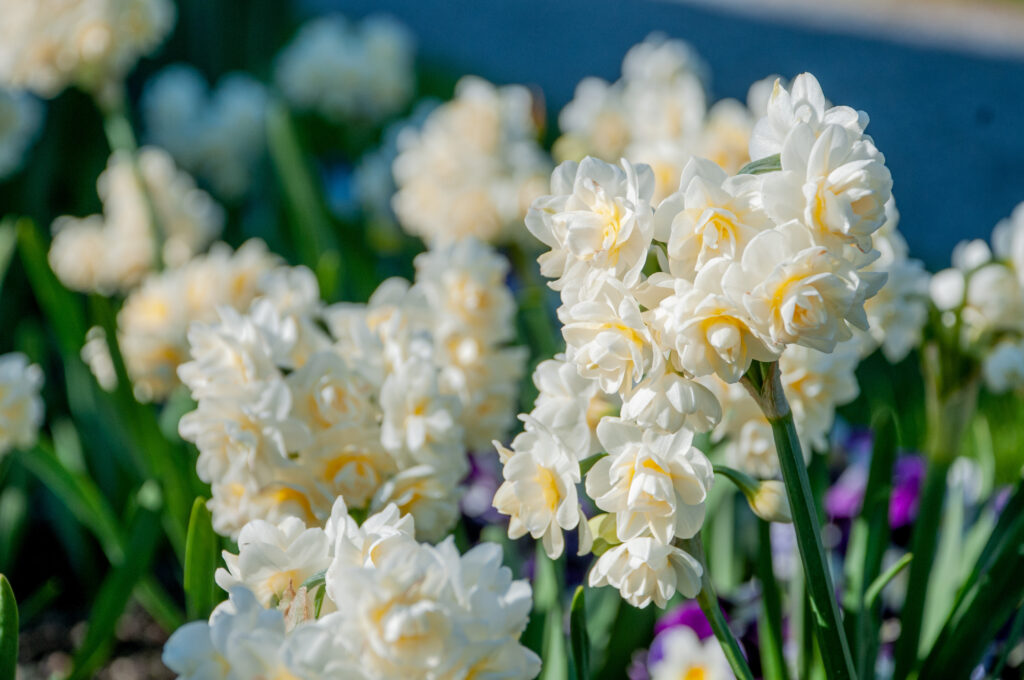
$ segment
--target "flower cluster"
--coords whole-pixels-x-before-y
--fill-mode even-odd
[[[187,64],[177,64],[165,68],[148,83],[143,94],[141,105],[149,141],[168,150],[181,166],[209,184],[221,197],[237,198],[250,186],[252,169],[265,148],[265,116],[268,97],[265,86],[247,74],[233,73],[224,76],[212,91],[199,71]]]
[[[44,406],[39,394],[43,381],[43,375],[39,366],[29,363],[28,357],[16,352],[0,355],[0,456],[14,448],[27,448],[35,443],[44,413]]]
[[[779,357],[781,381],[792,412],[805,457],[809,458],[812,450],[824,451],[827,447],[827,438],[833,427],[836,407],[852,401],[860,394],[855,372],[860,359],[860,346],[856,338],[838,344],[830,354],[797,345],[788,346]],[[723,460],[726,464],[761,479],[776,478],[780,472],[771,425],[755,400],[741,384],[724,382],[721,378],[711,375],[700,379],[715,395],[721,405],[723,417],[711,434],[712,443],[722,443]]]
[[[24,92],[0,88],[0,180],[17,171],[21,166],[25,153],[34,140],[41,126],[43,114],[39,101]]]
[[[256,297],[270,292],[287,270],[276,256],[270,253],[262,241],[253,239],[234,251],[224,243],[215,243],[208,253],[195,257],[179,267],[151,274],[128,295],[117,316],[118,342],[136,398],[143,402],[164,400],[178,384],[177,367],[188,359],[187,331],[192,322],[209,322],[217,320],[217,310],[224,307],[244,312]],[[117,381],[103,328],[95,327],[89,330],[82,355],[104,389],[114,389]]]
[[[522,221],[533,199],[542,194],[550,163],[538,142],[539,134],[533,97],[525,87],[514,85],[497,87],[479,78],[466,76],[457,83],[454,99],[441,105],[429,115],[420,129],[407,128],[399,136],[397,142],[399,153],[393,164],[393,172],[398,190],[393,200],[393,207],[401,225],[410,233],[432,243],[472,236],[488,242],[506,242],[518,239],[522,234]]]
[[[678,189],[655,206],[655,172],[623,159],[618,167],[592,157],[562,163],[551,176],[551,194],[535,201],[526,220],[527,229],[550,249],[539,258],[542,272],[560,294],[567,377],[575,382],[573,407],[554,408],[544,386],[533,413],[523,417],[525,429],[502,454],[506,482],[495,495],[495,507],[511,517],[510,536],[531,533],[554,555],[562,550],[561,530],[581,528],[580,552],[590,550],[590,535],[576,495],[579,482],[607,517],[595,518],[604,549],[590,573],[591,585],[611,584],[634,605],[663,604],[677,591],[692,597],[700,589],[701,564],[678,546],[700,532],[713,473],[705,454],[692,447],[693,432],[711,430],[721,418],[722,404],[703,381],[739,382],[754,362],[779,362],[791,389],[806,392],[798,417],[811,440],[823,436],[821,422],[831,422],[834,403],[851,395],[849,363],[836,348],[869,327],[863,304],[883,285],[886,273],[865,269],[879,257],[872,238],[886,221],[892,181],[881,154],[864,132],[868,116],[849,108],[828,106],[815,77],[803,73],[788,90],[776,81],[763,117],[752,126],[749,156],[759,161],[757,174],[729,175],[713,161],[693,157],[682,169]],[[620,413],[587,420],[586,395],[590,389],[621,403]],[[587,470],[581,464],[592,452],[607,453]],[[816,361],[834,365],[806,368]]]
[[[710,159],[732,174],[749,161],[748,146],[755,118],[764,113],[766,94],[764,80],[751,88],[747,106],[733,99],[722,100],[709,107],[705,84],[705,65],[687,43],[654,34],[628,52],[623,61],[621,78],[613,84],[596,77],[584,78],[577,87],[574,98],[561,112],[559,121],[563,134],[555,144],[555,155],[561,160],[578,160],[588,155],[613,163],[621,157],[651,165],[655,176],[654,198],[659,201],[677,188],[681,170],[693,155]]]
[[[949,332],[958,335],[956,339],[965,352],[981,360],[983,377],[988,388],[997,393],[1024,388],[1024,203],[1016,207],[1011,216],[999,222],[993,231],[990,245],[983,240],[963,241],[954,248],[952,259],[952,267],[937,273],[931,279],[930,294],[935,307],[939,310],[941,323]]]
[[[415,285],[399,278],[385,281],[366,304],[322,305],[314,276],[304,267],[277,271],[245,314],[221,306],[218,322],[193,324],[188,331],[191,360],[179,367],[179,375],[199,404],[180,421],[180,434],[199,448],[198,474],[212,486],[211,508],[218,532],[234,535],[250,519],[296,516],[311,524],[325,521],[335,498],[342,497],[354,510],[377,510],[391,503],[415,517],[422,539],[437,540],[449,530],[458,516],[458,485],[468,469],[467,448],[482,447],[492,438],[504,436],[516,404],[516,389],[526,356],[522,349],[506,347],[513,334],[514,303],[504,284],[505,260],[478,242],[466,241],[417,256]]]
[[[239,534],[239,554],[224,553],[227,568],[217,572],[217,581],[231,596],[211,614],[210,620],[186,624],[171,636],[164,650],[163,662],[183,680],[246,678],[270,678],[379,680],[465,678],[516,680],[536,677],[541,660],[518,642],[526,626],[533,596],[527,581],[514,581],[497,545],[484,543],[460,556],[451,538],[436,546],[415,542],[413,520],[391,504],[359,526],[349,515],[344,500],[338,499],[324,528],[307,528],[300,519],[288,518],[278,524],[258,520],[248,523]]]
[[[4,19],[0,24],[0,82],[9,86],[28,89],[44,97],[53,97],[71,83],[95,92],[121,80],[140,57],[152,51],[170,31],[175,19],[175,7],[171,0],[40,0],[25,2],[5,1],[0,9]]]
[[[371,17],[354,26],[341,16],[329,16],[315,19],[302,27],[293,40],[277,57],[275,82],[287,99],[298,108],[314,111],[332,121],[360,120],[377,121],[400,113],[409,101],[415,88],[414,49],[413,39],[403,26],[386,17]]]
[[[125,292],[137,285],[156,265],[157,257],[168,266],[180,266],[203,249],[221,233],[225,218],[223,209],[205,192],[197,188],[192,178],[177,169],[171,157],[161,149],[150,147],[141,150],[136,161],[124,152],[115,152],[97,182],[98,193],[103,205],[103,213],[82,218],[61,216],[53,224],[54,237],[49,253],[50,266],[65,286],[78,291],[106,293]]]

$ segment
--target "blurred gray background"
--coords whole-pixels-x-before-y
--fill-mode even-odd
[[[355,17],[384,12],[406,23],[417,36],[421,56],[461,73],[474,73],[497,82],[517,82],[538,86],[545,94],[549,111],[556,113],[571,97],[577,81],[590,74],[616,80],[624,52],[654,30],[690,41],[711,67],[711,98],[734,97],[743,100],[750,83],[775,72],[789,78],[803,71],[813,71],[831,100],[867,111],[872,118],[868,130],[886,156],[895,180],[894,190],[912,252],[934,268],[947,265],[951,247],[961,238],[987,238],[994,224],[1024,199],[1024,32],[1015,33],[1016,25],[993,17],[961,40],[948,35],[950,27],[931,32],[928,7],[909,20],[878,11],[845,19],[800,8],[765,12],[763,3],[752,13],[743,11],[744,0],[729,0],[730,9],[714,9],[705,4],[640,0],[489,0],[304,0],[311,12],[338,10]],[[955,35],[958,17],[948,21]],[[972,18],[970,5],[959,15]]]

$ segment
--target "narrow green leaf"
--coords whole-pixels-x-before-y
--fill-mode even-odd
[[[781,161],[780,154],[774,154],[774,155],[753,161],[742,167],[737,174],[763,174],[777,171],[781,171]]]
[[[538,680],[568,680],[568,656],[566,648],[561,608],[557,607],[548,611],[545,620],[544,640],[542,657],[542,669]]]
[[[1002,677],[1002,673],[1009,659],[1010,654],[1014,649],[1024,633],[1024,606],[1018,610],[1014,618],[1009,634],[1003,644],[1003,649],[996,664],[988,677],[993,680],[997,680]]]
[[[270,155],[284,192],[297,252],[303,264],[316,272],[323,252],[337,249],[331,222],[318,189],[320,182],[314,175],[304,155],[294,123],[286,107],[280,102],[273,102],[269,108],[267,118],[267,133]],[[322,290],[331,282],[320,281]]]
[[[70,511],[79,522],[95,535],[111,564],[116,567],[122,564],[131,553],[126,553],[125,540],[117,517],[91,478],[85,474],[74,474],[63,466],[47,443],[42,439],[33,450],[16,453],[22,465],[39,479]],[[166,631],[173,631],[184,622],[184,618],[173,601],[151,575],[146,575],[139,585],[137,596],[143,606]]]
[[[17,235],[13,221],[10,218],[0,221],[0,292],[2,292],[4,279],[17,245]]]
[[[212,527],[212,516],[206,505],[206,499],[201,497],[194,500],[190,516],[185,546],[184,587],[186,599],[186,613],[189,620],[207,619],[217,602],[214,575],[218,561],[218,539]]]
[[[77,358],[84,342],[86,327],[80,301],[59,282],[49,266],[47,258],[47,245],[39,229],[31,220],[23,219],[17,222],[18,247],[20,255],[37,300],[42,308],[56,336],[63,355]]]
[[[961,591],[952,611],[938,635],[922,665],[918,677],[968,677],[983,655],[997,632],[1024,603],[1024,581],[1019,577],[1024,570],[1024,514],[1020,511],[1024,503],[1024,483],[1018,482],[1012,497],[1006,506],[989,541],[972,571],[972,576]]]
[[[879,643],[878,633],[881,612],[865,601],[868,584],[876,580],[881,570],[884,553],[889,543],[890,532],[888,516],[892,487],[892,477],[897,448],[895,418],[890,410],[879,410],[871,425],[875,437],[863,503],[859,514],[852,527],[845,563],[845,589],[843,600],[846,616],[844,621],[859,675],[861,679],[873,678]]]
[[[770,525],[767,521],[758,520],[759,535],[757,573],[762,589],[762,607],[759,617],[759,637],[763,675],[765,680],[788,680],[788,672],[783,650],[782,605],[781,595],[772,565],[772,553]]]
[[[0,680],[15,680],[18,652],[19,617],[17,605],[12,588],[6,576],[0,573]]]
[[[161,536],[159,509],[159,488],[147,481],[137,495],[138,503],[131,526],[125,552],[132,557],[112,570],[103,583],[91,609],[88,628],[83,642],[75,652],[71,680],[90,677],[107,658],[111,650],[117,623],[138,583],[148,572],[151,561]]]
[[[590,662],[590,646],[587,628],[587,621],[584,590],[583,586],[578,586],[572,600],[570,612],[570,631],[572,655],[576,680],[589,680],[590,676],[589,668]]]
[[[887,570],[874,579],[866,591],[865,598],[865,606],[870,609],[875,605],[882,591],[887,584],[905,568],[910,564],[913,558],[912,553],[908,553],[903,556]]]

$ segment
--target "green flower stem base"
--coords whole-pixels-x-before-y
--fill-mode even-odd
[[[778,363],[755,362],[743,379],[743,384],[757,401],[772,427],[780,466],[788,495],[816,631],[827,676],[831,680],[852,680],[856,675],[848,643],[845,636],[835,591],[821,539],[821,529],[799,440],[797,436],[792,415],[782,387]]]
[[[703,568],[701,589],[696,599],[707,619],[735,675],[738,680],[753,680],[754,676],[746,660],[743,651],[728,625],[719,605],[717,595],[714,589],[706,562],[703,545],[700,537],[679,541],[680,546],[698,560]]]

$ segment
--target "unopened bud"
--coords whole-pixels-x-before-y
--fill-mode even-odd
[[[588,522],[591,533],[593,537],[593,545],[591,550],[595,555],[599,556],[608,550],[620,544],[621,542],[616,533],[616,520],[614,514],[604,513],[592,517]]]
[[[747,496],[748,503],[755,514],[766,521],[784,523],[792,523],[792,516],[785,487],[782,482],[775,480],[767,480],[759,483],[755,491]]]

